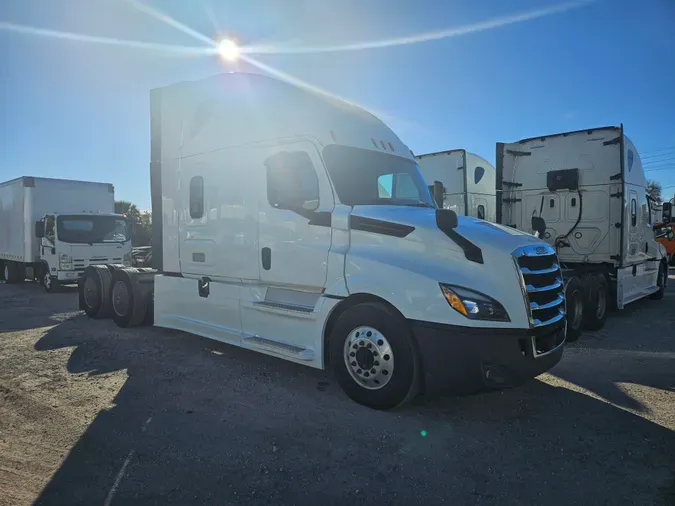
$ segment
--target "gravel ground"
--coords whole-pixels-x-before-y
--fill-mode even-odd
[[[49,295],[36,285],[0,285],[0,505],[45,504],[74,505],[195,504],[401,504],[675,504],[675,281],[663,301],[641,301],[612,316],[602,331],[586,335],[570,346],[557,368],[519,388],[473,396],[418,400],[403,409],[380,413],[352,403],[325,373],[186,334],[151,328],[121,330],[110,321],[91,321],[78,312],[75,291]]]

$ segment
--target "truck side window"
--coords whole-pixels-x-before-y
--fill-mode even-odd
[[[195,176],[190,179],[189,188],[189,203],[190,217],[193,219],[199,219],[203,217],[204,213],[204,184],[203,177],[199,176]]]
[[[55,220],[54,216],[47,216],[45,220],[45,238],[49,240],[51,243],[55,243]]]
[[[265,162],[267,169],[267,195],[269,204],[275,208],[292,210],[296,209],[315,210],[319,205],[319,181],[313,164],[307,152],[299,151],[297,152],[282,152],[268,158]]]
[[[636,199],[631,199],[631,222],[632,226],[636,226],[637,222],[637,206]]]
[[[477,218],[481,219],[485,219],[485,209],[483,205],[478,205],[477,210]]]

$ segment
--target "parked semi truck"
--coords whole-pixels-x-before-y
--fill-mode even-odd
[[[451,209],[460,214],[494,222],[496,218],[496,174],[495,167],[482,157],[462,149],[444,151],[416,156],[417,163],[428,186],[433,186],[437,181],[441,183],[443,196],[442,207]]]
[[[448,388],[466,392],[514,385],[548,370],[561,359],[566,328],[560,275],[554,249],[526,233],[437,209],[411,152],[385,124],[360,108],[257,74],[232,73],[156,89],[151,92],[151,182],[153,221],[153,268],[126,268],[116,265],[88,267],[80,283],[80,307],[93,318],[112,317],[121,328],[147,323],[188,332],[316,368],[331,368],[346,394],[359,403],[382,409],[394,407],[412,398],[419,391],[438,392]]]
[[[652,227],[652,214],[643,167],[635,146],[625,134],[622,125],[534,137],[511,143],[497,143],[496,155],[497,222],[517,229],[535,232],[554,248],[559,258],[565,280],[568,318],[568,340],[576,339],[583,327],[596,330],[603,326],[609,309],[614,306],[620,309],[629,303],[647,296],[656,299],[662,299],[668,278],[667,254],[664,247],[657,242]]]
[[[75,284],[87,266],[98,263],[114,263],[131,266],[131,232],[126,217],[114,213],[114,189],[112,184],[25,176],[0,184],[0,272],[7,283],[17,283],[29,279],[39,280],[48,292],[56,291],[61,284]]]

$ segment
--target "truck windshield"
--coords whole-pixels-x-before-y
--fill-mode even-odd
[[[119,216],[84,216],[74,215],[72,216],[64,215],[57,217],[57,236],[60,241],[68,243],[95,243],[124,242],[130,240],[130,232],[127,219]]]
[[[323,150],[324,161],[340,201],[346,205],[394,205],[428,207],[436,207],[417,164],[411,160],[389,154],[358,148],[328,144]]]

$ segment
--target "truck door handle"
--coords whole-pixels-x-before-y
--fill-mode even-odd
[[[261,249],[261,254],[262,266],[264,270],[270,270],[271,266],[271,250],[269,247],[265,247]]]

